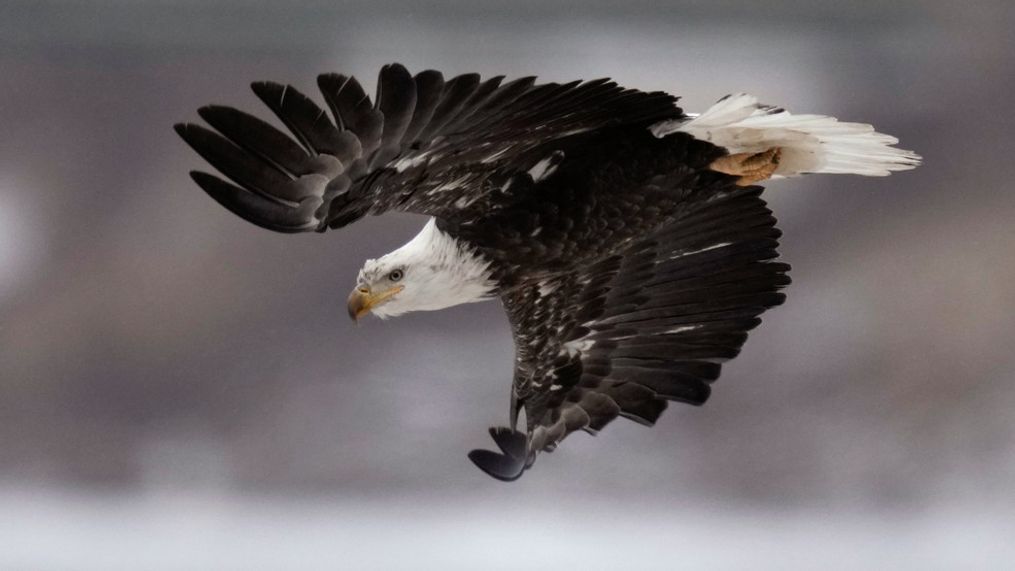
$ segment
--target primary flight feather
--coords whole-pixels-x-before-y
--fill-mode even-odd
[[[322,231],[343,227],[366,215],[396,210],[431,216],[420,233],[403,247],[364,265],[347,303],[353,320],[370,313],[383,317],[499,298],[508,314],[517,351],[508,424],[489,430],[500,451],[475,450],[468,455],[483,471],[500,480],[516,480],[542,451],[551,451],[572,431],[596,432],[619,416],[651,426],[671,400],[702,405],[725,360],[735,357],[763,311],[783,301],[789,266],[776,261],[779,231],[755,181],[812,172],[882,175],[919,165],[919,156],[892,146],[898,141],[863,124],[845,123],[821,115],[794,115],[741,94],[726,97],[697,117],[684,114],[671,94],[625,89],[608,80],[538,84],[530,77],[509,82],[468,73],[448,80],[432,69],[412,76],[402,65],[383,66],[373,102],[354,77],[326,73],[317,79],[328,111],[292,87],[270,82],[253,83],[254,92],[290,130],[291,136],[247,113],[226,106],[206,106],[198,113],[213,129],[190,123],[176,125],[177,132],[229,181],[200,171],[190,173],[197,184],[226,208],[252,223],[279,232]]]

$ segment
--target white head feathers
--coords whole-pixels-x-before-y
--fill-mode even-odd
[[[419,233],[405,245],[377,259],[367,260],[358,277],[358,284],[375,290],[393,287],[392,277],[398,277],[397,284],[403,289],[373,309],[374,314],[382,318],[399,315],[411,311],[438,310],[456,305],[487,300],[497,284],[490,278],[489,263],[471,248],[438,229],[435,219],[431,218]]]

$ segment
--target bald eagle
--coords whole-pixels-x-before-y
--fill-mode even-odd
[[[412,75],[400,64],[382,67],[373,102],[355,78],[333,73],[317,77],[328,112],[293,87],[271,82],[253,82],[252,89],[290,131],[290,136],[257,117],[227,106],[209,105],[197,111],[212,129],[193,123],[176,124],[178,134],[226,178],[194,170],[192,179],[222,206],[257,226],[285,233],[338,229],[368,215],[400,210],[430,217],[419,234],[395,251],[365,262],[347,304],[353,320],[370,313],[383,317],[498,298],[507,312],[516,348],[508,425],[489,429],[500,451],[473,450],[468,457],[486,473],[505,482],[519,478],[542,451],[553,451],[567,435],[579,429],[595,434],[618,416],[651,426],[671,401],[704,404],[725,360],[735,357],[764,311],[783,302],[789,265],[776,261],[779,231],[756,182],[806,173],[848,173],[879,176],[919,165],[918,155],[892,146],[898,141],[867,126],[818,115],[795,115],[745,94],[729,95],[699,115],[684,114],[671,94],[624,89],[608,79],[538,84],[532,76],[508,82],[467,73],[448,80],[431,69]]]

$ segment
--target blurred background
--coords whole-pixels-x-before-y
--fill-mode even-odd
[[[1015,136],[1010,115],[1015,83],[1015,10],[1010,2],[882,1],[500,2],[436,0],[399,4],[381,1],[5,0],[0,12],[0,570],[425,569],[617,569],[996,569],[1015,565]],[[595,438],[578,433],[514,485],[495,482],[470,465],[465,452],[489,444],[485,430],[507,414],[513,347],[499,303],[488,303],[352,325],[343,304],[361,262],[406,242],[425,220],[394,214],[323,235],[283,236],[251,226],[210,201],[186,175],[202,162],[170,129],[209,102],[228,104],[269,115],[246,87],[259,78],[291,83],[311,94],[320,71],[355,73],[371,92],[378,67],[393,60],[420,69],[565,80],[611,76],[625,86],[678,93],[686,110],[699,112],[727,92],[748,91],[789,109],[872,123],[926,157],[923,168],[885,178],[817,176],[773,183],[766,195],[785,233],[780,252],[794,266],[787,304],[768,313],[703,408],[673,405],[653,430],[619,420]]]

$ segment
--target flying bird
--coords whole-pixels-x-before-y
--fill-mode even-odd
[[[433,69],[412,75],[399,63],[381,68],[373,102],[355,77],[328,73],[317,79],[327,110],[293,87],[272,82],[253,82],[252,89],[291,133],[285,133],[257,117],[228,106],[209,105],[197,112],[211,128],[193,123],[176,124],[178,134],[226,178],[194,170],[191,178],[219,204],[251,223],[277,232],[323,232],[392,210],[429,216],[420,233],[399,249],[365,263],[348,298],[348,314],[357,320],[370,313],[382,318],[499,298],[508,316],[516,349],[507,425],[489,429],[499,451],[473,450],[468,456],[484,472],[503,481],[518,479],[543,451],[552,451],[576,429],[595,434],[618,416],[652,426],[671,400],[700,406],[708,398],[723,362],[736,356],[764,310],[782,303],[790,266],[776,260],[780,232],[756,182],[808,173],[846,173],[880,176],[919,165],[919,155],[893,147],[899,141],[864,124],[841,122],[827,116],[793,114],[743,93],[726,96],[698,116],[684,113],[672,94],[626,89],[607,79],[539,84],[532,76],[510,81],[467,73],[448,79]]]

